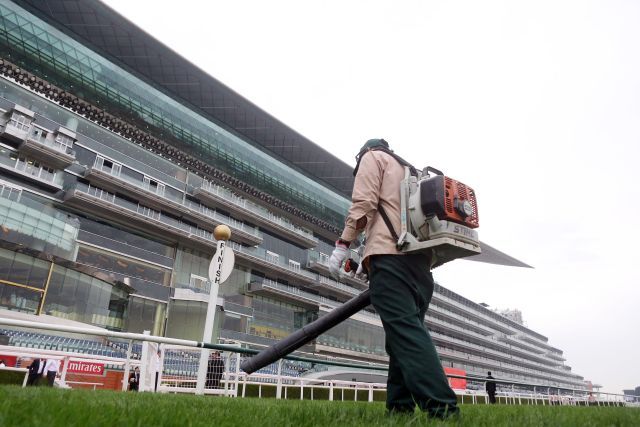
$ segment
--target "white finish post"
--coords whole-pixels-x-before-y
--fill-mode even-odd
[[[369,385],[368,401],[371,402],[373,402],[373,385]]]
[[[334,385],[332,381],[329,384],[329,401],[333,401],[334,393],[334,389],[333,385]]]
[[[202,341],[206,343],[210,342],[213,330],[219,288],[221,276],[221,269],[227,241],[218,239],[216,253],[214,256],[215,268],[215,276],[213,280],[209,280],[210,285],[210,292],[204,329],[203,337]],[[196,388],[196,394],[203,395],[204,391],[209,354],[209,350],[202,348],[199,365]]]
[[[130,363],[132,350],[133,340],[129,340],[126,355],[126,361],[124,367],[124,374],[122,382],[122,391],[127,391],[128,389],[129,383],[130,367]]]

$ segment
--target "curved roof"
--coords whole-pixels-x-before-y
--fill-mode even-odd
[[[288,164],[308,176],[349,197],[353,186],[352,167],[286,125],[199,68],[157,40],[104,4],[96,0],[15,0],[16,3],[148,83],[202,115],[229,130],[238,134],[257,147]]]

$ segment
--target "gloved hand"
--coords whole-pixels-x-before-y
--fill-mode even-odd
[[[355,278],[366,282],[368,279],[368,277],[366,273],[364,272],[363,267],[363,263],[361,262],[358,266],[358,267],[355,273]]]
[[[336,242],[336,246],[329,259],[329,270],[331,274],[334,279],[339,280],[340,278],[340,270],[343,262],[348,258],[349,254],[349,250],[348,246],[338,240]]]

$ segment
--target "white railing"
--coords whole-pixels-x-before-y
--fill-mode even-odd
[[[150,359],[145,359],[145,352],[152,355],[145,346],[155,342],[161,351],[157,391],[195,393],[195,383],[197,379],[197,364],[203,348],[216,349],[224,352],[224,371],[217,386],[205,390],[205,394],[220,394],[245,397],[249,385],[258,387],[258,397],[262,397],[262,390],[266,387],[276,387],[276,398],[287,398],[293,389],[301,399],[314,399],[314,391],[328,390],[329,400],[344,400],[345,393],[358,400],[359,391],[366,392],[368,402],[372,401],[374,391],[386,391],[386,384],[363,381],[349,381],[288,375],[284,374],[284,358],[275,363],[274,372],[246,374],[240,370],[242,353],[254,353],[254,351],[235,346],[220,344],[215,345],[195,341],[132,333],[110,331],[93,327],[82,327],[0,318],[0,325],[29,330],[62,332],[95,337],[114,338],[112,346],[126,352],[125,357],[112,357],[69,351],[46,350],[32,347],[18,346],[0,346],[0,353],[23,357],[37,357],[62,360],[62,370],[58,384],[64,387],[72,386],[74,381],[66,381],[66,377],[69,361],[102,363],[110,367],[124,367],[122,390],[127,389],[129,373],[134,365],[149,370]],[[607,393],[581,389],[559,388],[555,386],[493,379],[500,386],[497,395],[499,403],[514,404],[561,405],[588,405],[609,406],[625,404],[625,396],[621,394]],[[308,363],[313,363],[317,366],[325,365],[350,366],[355,373],[374,372],[378,375],[383,367],[349,362],[306,358],[297,358]],[[462,403],[480,404],[488,402],[486,394],[482,389],[454,390],[461,397]],[[465,379],[476,384],[485,382],[486,378],[446,374],[451,378]],[[529,387],[529,391],[515,390],[516,387]],[[154,391],[153,380],[146,390]],[[133,342],[141,342],[137,348]],[[182,367],[171,364],[183,363]],[[351,394],[352,390],[356,390],[355,397]],[[93,387],[100,387],[96,381]],[[309,388],[311,393],[304,393]]]
[[[274,214],[269,210],[242,197],[216,184],[205,180],[201,185],[200,189],[225,200],[262,218],[274,223],[306,238],[317,242],[312,233],[296,225],[284,218]]]

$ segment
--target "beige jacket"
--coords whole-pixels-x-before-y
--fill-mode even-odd
[[[366,237],[366,245],[363,259],[366,260],[370,255],[389,254],[403,254],[396,249],[396,243],[378,210],[378,202],[383,207],[394,228],[395,232],[399,235],[401,226],[400,217],[401,208],[400,197],[400,183],[404,177],[404,167],[390,155],[382,151],[373,150],[363,155],[355,180],[352,196],[352,205],[349,209],[341,239],[352,242],[363,229]]]

